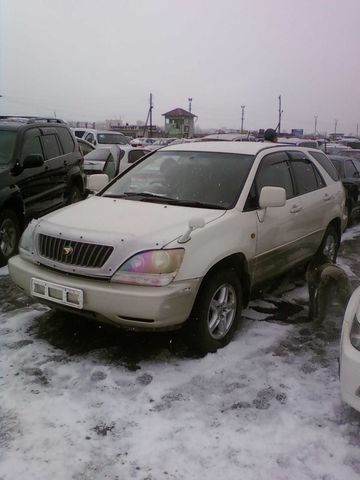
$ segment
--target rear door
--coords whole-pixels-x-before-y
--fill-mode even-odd
[[[296,216],[296,229],[298,240],[298,253],[302,260],[311,257],[319,247],[325,231],[332,218],[331,213],[336,202],[336,194],[337,184],[333,184],[333,188],[327,186],[323,178],[313,162],[307,156],[304,152],[298,151],[290,151],[289,154],[291,161],[290,163],[295,184],[296,197],[294,199],[301,207]]]
[[[55,127],[45,127],[41,129],[42,133],[41,140],[45,156],[46,172],[47,174],[45,179],[46,189],[46,196],[45,200],[46,204],[46,210],[51,210],[65,203],[66,176],[67,172],[67,155],[64,153]]]

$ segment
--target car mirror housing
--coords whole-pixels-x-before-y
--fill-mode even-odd
[[[101,190],[106,186],[109,181],[109,179],[108,175],[104,174],[92,174],[94,175],[89,175],[87,178],[87,188],[88,190],[97,192]]]
[[[270,207],[280,207],[286,205],[286,192],[284,188],[280,187],[268,186],[264,186],[261,190],[259,201],[259,205],[262,209]]]

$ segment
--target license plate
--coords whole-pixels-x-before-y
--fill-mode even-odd
[[[84,308],[83,307],[83,292],[82,290],[69,287],[62,285],[57,284],[34,278],[31,278],[31,295],[51,301],[60,304],[80,309]]]

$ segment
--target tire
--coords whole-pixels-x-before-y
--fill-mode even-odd
[[[241,283],[235,270],[229,268],[216,271],[204,281],[197,296],[196,301],[187,324],[187,336],[190,344],[197,353],[204,354],[215,351],[227,345],[231,340],[240,321],[242,309],[242,294]]]
[[[69,205],[77,202],[83,199],[83,197],[81,193],[79,188],[75,185],[72,185],[69,192],[68,196],[67,205]]]
[[[325,257],[335,264],[337,256],[339,246],[339,242],[340,244],[338,233],[333,225],[329,225],[324,235],[324,237],[316,255],[320,257],[321,256]]]
[[[6,266],[8,259],[17,253],[20,236],[20,227],[18,218],[16,214],[13,210],[9,209],[4,209],[0,214],[0,267]]]

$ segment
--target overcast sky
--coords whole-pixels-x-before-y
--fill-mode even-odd
[[[188,108],[188,97],[193,97],[192,110],[198,117],[197,124],[202,128],[239,128],[241,123],[241,105],[246,105],[244,127],[251,129],[275,127],[278,121],[278,95],[282,95],[283,129],[300,128],[314,132],[314,115],[318,116],[318,131],[332,132],[337,119],[337,132],[354,133],[360,120],[360,0],[125,0],[0,0],[0,96],[0,114],[54,115],[69,120],[99,120],[120,118],[129,123],[146,119],[150,91],[154,97],[153,123],[164,126],[162,114],[176,107]]]

